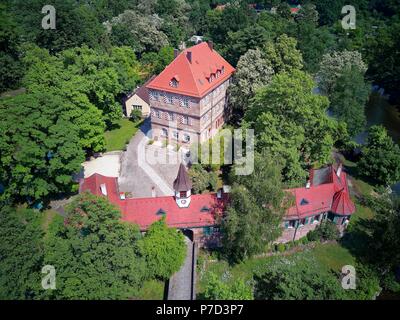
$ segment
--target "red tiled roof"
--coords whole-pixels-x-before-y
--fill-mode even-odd
[[[154,222],[161,218],[159,211],[165,212],[167,224],[171,227],[182,228],[188,228],[210,226],[215,225],[218,218],[222,213],[227,199],[218,199],[215,193],[207,194],[192,195],[190,204],[188,208],[179,208],[173,196],[156,197],[148,198],[129,198],[121,201],[118,193],[117,178],[106,177],[99,174],[95,174],[83,180],[80,187],[80,192],[88,191],[96,195],[102,196],[101,185],[105,184],[107,191],[107,196],[109,200],[120,208],[122,215],[122,220],[138,224],[141,230],[145,230]]]
[[[230,77],[235,70],[231,65],[214,50],[212,50],[207,42],[203,42],[184,50],[156,77],[147,85],[147,88],[160,90],[174,93],[196,97],[202,97],[215,88]],[[211,82],[207,81],[209,77],[218,70],[222,71],[222,67],[225,71],[217,78]],[[177,88],[170,86],[170,81],[174,78],[179,81]],[[191,62],[186,54],[191,53]]]
[[[295,196],[295,205],[291,207],[285,217],[287,219],[296,219],[310,216],[327,211],[331,211],[337,214],[344,215],[349,215],[355,212],[355,208],[354,204],[350,198],[347,183],[347,178],[346,173],[341,170],[340,178],[337,176],[336,171],[331,165],[329,168],[330,173],[325,182],[317,185],[311,184],[309,188],[304,187],[287,190]],[[311,182],[313,181],[314,171],[313,169],[310,175]]]

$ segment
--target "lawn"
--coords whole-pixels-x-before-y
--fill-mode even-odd
[[[143,121],[133,122],[126,118],[123,118],[118,121],[116,128],[105,132],[106,150],[107,152],[112,151],[120,150],[124,150],[125,146],[129,143],[129,141],[135,134]]]
[[[139,293],[135,298],[141,300],[163,300],[164,296],[164,291],[165,283],[161,281],[157,280],[148,280],[143,283],[143,287],[141,289]]]

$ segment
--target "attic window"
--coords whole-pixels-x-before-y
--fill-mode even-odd
[[[203,206],[200,211],[203,212],[209,212],[210,210],[210,208],[206,206]]]
[[[177,79],[175,78],[176,77],[172,78],[169,84],[171,87],[176,88],[177,88],[179,83]]]
[[[300,205],[305,205],[309,204],[308,199],[307,201],[304,197],[300,202]]]
[[[224,74],[224,70],[225,70],[223,65],[221,68],[221,74]]]
[[[166,214],[165,209],[164,211],[161,207],[156,213],[156,215],[165,215]]]

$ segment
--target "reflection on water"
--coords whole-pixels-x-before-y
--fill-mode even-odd
[[[379,93],[375,92],[371,94],[371,96],[366,108],[367,126],[368,127],[381,124],[387,129],[388,133],[393,139],[396,143],[400,144],[400,110],[399,106],[392,105],[388,103],[387,99],[383,98]],[[355,137],[355,141],[361,144],[365,143],[366,138],[368,133],[364,132]],[[398,194],[400,194],[400,182],[395,185],[391,188]]]
[[[389,104],[387,100],[383,98],[377,93],[372,93],[369,101],[366,107],[367,127],[374,125],[382,124],[388,131],[389,135],[398,143],[400,143],[400,113],[398,108],[394,105]],[[368,133],[364,132],[355,137],[355,141],[359,143],[364,143]]]

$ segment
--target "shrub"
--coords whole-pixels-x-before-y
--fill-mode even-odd
[[[309,241],[328,240],[337,240],[339,237],[339,232],[336,226],[333,222],[329,221],[324,221],[319,225],[314,230],[309,232],[307,235],[306,239]]]
[[[277,248],[278,252],[282,253],[283,252],[286,250],[285,244],[281,243],[280,242],[277,246]]]
[[[140,110],[134,109],[133,109],[130,114],[130,120],[134,122],[138,121],[142,118],[142,114]]]

